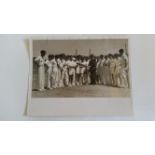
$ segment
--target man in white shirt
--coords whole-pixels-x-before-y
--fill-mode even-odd
[[[77,65],[76,70],[76,85],[79,86],[80,84],[80,78],[81,74],[80,69],[81,71],[80,65],[81,61],[79,56],[76,61]]]
[[[52,67],[52,86],[53,88],[57,88],[58,86],[58,68],[57,63],[54,57],[53,58],[51,61]]]
[[[62,66],[63,64],[62,71],[62,81],[64,86],[68,87],[69,83],[69,80],[68,69],[67,56],[64,56],[62,60]]]
[[[49,55],[48,58],[48,60],[44,63],[46,64],[48,69],[47,70],[47,88],[51,90],[53,89],[52,86],[52,82],[51,84],[52,80],[52,65],[51,60],[55,57],[53,55]]]
[[[116,69],[115,56],[114,55],[110,55],[110,70],[111,84],[113,86],[115,86],[115,78],[114,80],[115,76],[114,78],[115,67]]]
[[[39,91],[44,91],[45,89],[45,63],[46,59],[45,61],[46,51],[42,50],[40,53],[40,57],[39,55],[35,60],[35,61],[38,65],[38,75],[39,87]]]
[[[128,88],[129,87],[128,76],[128,67],[129,69],[128,65],[129,61],[128,63],[128,57],[126,53],[125,53],[123,49],[120,49],[119,51],[120,59],[121,67],[120,72],[120,76],[121,82],[120,86],[124,88]]]
[[[87,81],[86,80],[86,76],[85,75],[87,67],[87,65],[88,65],[86,60],[83,56],[83,59],[81,65],[81,71],[80,69],[81,75],[81,82],[82,86],[84,83],[85,85]]]
[[[69,71],[69,85],[71,86],[75,86],[75,70],[77,65],[76,60],[73,56],[72,58],[71,56],[70,61],[68,61]]]
[[[104,77],[103,68],[104,62],[105,60],[103,55],[100,55],[100,56],[97,66],[97,72],[99,80],[99,84],[104,84]]]
[[[57,60],[58,70],[58,80],[57,78],[58,87],[63,87],[62,76],[63,63],[62,62],[62,55],[59,55]]]

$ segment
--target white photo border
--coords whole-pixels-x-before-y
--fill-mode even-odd
[[[64,116],[62,117],[68,116],[72,116],[70,117],[77,116],[128,116],[133,116],[132,97],[131,68],[131,62],[130,39],[130,35],[122,35],[111,34],[107,35],[101,34],[81,34],[83,35],[75,34],[62,34],[64,35],[57,34],[59,35],[53,34],[55,35],[38,35],[38,37],[34,37],[30,38],[29,42],[30,46],[29,59],[29,79],[28,94],[28,98],[27,115],[30,116]],[[102,97],[96,98],[32,98],[32,91],[33,65],[32,61],[33,55],[33,41],[36,40],[75,40],[79,39],[83,40],[90,39],[128,39],[128,45],[129,63],[130,91],[130,98],[120,98],[122,97],[116,98],[115,97],[109,98],[100,98]]]

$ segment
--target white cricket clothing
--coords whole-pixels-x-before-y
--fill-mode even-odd
[[[86,67],[83,67],[88,65],[87,64],[87,62],[85,61],[80,64],[85,65],[83,66],[81,66],[81,74],[85,74],[84,73],[86,69]]]
[[[64,59],[62,63],[63,63],[62,77],[62,79],[63,85],[68,86],[69,84],[69,80],[68,69],[68,65],[66,61]]]
[[[45,59],[43,57],[39,56],[34,60],[38,63],[38,71],[39,85],[39,90],[44,90],[45,84],[45,66],[44,68],[45,63]]]
[[[80,63],[80,61],[75,62],[77,63],[76,71],[76,74],[80,74],[80,65],[78,63]]]
[[[52,65],[51,61],[48,60],[45,62],[48,68],[47,73],[47,87],[50,89],[52,89]]]
[[[57,63],[55,59],[53,59],[52,61],[51,59],[52,69],[52,86],[53,88],[57,88],[58,84],[57,82],[58,82],[57,78],[58,80],[58,68]]]
[[[75,68],[77,65],[77,63],[73,61],[69,61],[68,63],[69,69],[69,75],[74,75],[75,73]]]

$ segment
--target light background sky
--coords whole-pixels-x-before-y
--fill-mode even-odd
[[[34,40],[33,43],[33,56],[35,57],[39,55],[41,50],[46,50],[47,52],[47,54],[60,54],[62,53],[75,55],[76,48],[78,50],[78,54],[85,55],[89,55],[89,51],[91,48],[91,54],[97,55],[104,54],[114,53],[118,52],[119,49],[124,48],[122,49],[128,48],[128,40],[126,39],[98,39],[94,40]]]

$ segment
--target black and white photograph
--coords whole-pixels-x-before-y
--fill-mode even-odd
[[[103,98],[110,98],[114,97],[123,98],[129,98],[131,95],[130,77],[129,72],[130,74],[129,60],[128,39],[69,39],[67,40],[37,39],[32,41],[32,63],[33,67],[32,74],[32,97],[35,98],[82,98],[86,97],[90,98],[94,98],[98,97]]]

